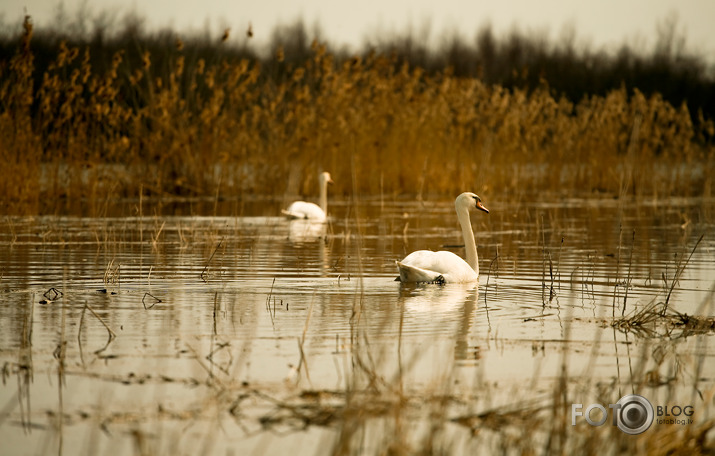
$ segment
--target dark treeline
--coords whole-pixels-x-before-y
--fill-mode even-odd
[[[647,95],[658,93],[674,107],[686,103],[694,121],[715,118],[715,76],[704,58],[685,49],[683,37],[678,35],[676,21],[666,21],[660,28],[656,43],[650,51],[635,49],[625,42],[617,51],[592,50],[586,46],[577,46],[575,33],[553,42],[537,34],[527,34],[516,30],[499,38],[489,25],[483,26],[471,41],[456,35],[442,40],[439,46],[432,46],[426,38],[412,32],[370,39],[357,54],[363,57],[372,53],[389,55],[397,66],[421,67],[429,74],[447,71],[458,77],[476,77],[487,83],[510,88],[535,89],[546,85],[555,96],[564,96],[575,103],[590,95],[604,95],[614,89],[624,88],[631,94],[634,88]],[[118,18],[105,12],[90,18],[86,13],[70,16],[60,10],[51,26],[35,27],[31,44],[36,85],[52,62],[56,61],[61,42],[84,53],[88,49],[93,72],[101,74],[111,68],[115,55],[121,51],[128,78],[132,69],[147,65],[146,58],[150,55],[152,71],[158,78],[169,74],[177,56],[183,55],[185,67],[191,67],[201,60],[206,64],[245,59],[260,63],[264,78],[282,78],[293,68],[304,63],[312,54],[311,43],[320,39],[320,30],[309,30],[302,21],[274,28],[266,48],[254,45],[251,31],[222,31],[186,34],[167,29],[148,31],[143,19],[131,13]],[[22,33],[21,24],[10,26],[4,24],[0,36],[0,76],[11,57],[18,51]],[[355,56],[329,43],[322,43],[338,64]]]
[[[396,53],[400,58],[413,64],[418,64],[432,72],[451,67],[455,75],[479,78],[490,84],[497,84],[505,87],[535,89],[546,82],[556,96],[564,95],[570,100],[576,102],[588,95],[604,95],[612,90],[625,87],[630,94],[634,88],[647,95],[659,93],[674,106],[680,106],[684,101],[695,119],[700,111],[709,119],[715,115],[715,76],[704,58],[688,52],[683,45],[684,39],[676,34],[676,24],[670,21],[660,29],[657,41],[651,52],[638,51],[625,42],[616,52],[593,51],[586,47],[578,48],[574,34],[553,44],[538,35],[530,36],[515,30],[499,40],[489,26],[482,28],[471,43],[457,37],[447,40],[439,50],[430,53],[424,45],[415,44],[413,38],[401,39],[380,45],[381,50]]]

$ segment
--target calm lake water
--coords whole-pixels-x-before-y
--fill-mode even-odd
[[[531,410],[535,415],[552,406],[558,389],[567,397],[562,414],[571,422],[571,403],[614,403],[624,394],[639,393],[656,405],[692,405],[699,421],[712,416],[715,364],[707,318],[713,316],[715,200],[657,199],[634,202],[607,198],[501,202],[481,195],[491,214],[472,213],[481,270],[480,284],[404,285],[396,281],[395,261],[416,249],[445,249],[465,255],[452,201],[331,201],[331,221],[326,227],[278,218],[281,206],[277,202],[184,204],[154,209],[127,202],[131,217],[6,217],[0,221],[0,440],[3,454],[234,454],[265,453],[326,454],[349,447],[344,453],[372,454],[400,442],[410,449],[420,448],[428,435],[447,452],[493,450],[496,436],[467,427],[464,419],[493,411]],[[667,301],[669,315],[639,326],[613,328],[612,321]],[[705,317],[698,328],[676,323],[674,312]],[[217,216],[185,216],[181,213],[209,213]],[[663,432],[663,426],[645,432]]]

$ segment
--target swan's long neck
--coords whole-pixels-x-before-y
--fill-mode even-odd
[[[479,272],[478,256],[476,243],[470,220],[469,212],[467,208],[462,207],[457,209],[458,219],[462,229],[462,232],[465,244],[466,256],[466,261],[478,276]]]
[[[327,194],[327,187],[328,183],[324,176],[321,176],[319,180],[320,182],[320,207],[327,216],[328,211]]]

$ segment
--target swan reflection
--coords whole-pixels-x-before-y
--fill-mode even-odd
[[[425,284],[401,283],[399,291],[399,301],[405,311],[405,320],[407,325],[414,325],[416,330],[429,332],[431,326],[436,332],[442,334],[446,331],[455,337],[455,350],[454,359],[459,360],[465,360],[470,358],[469,342],[469,337],[477,309],[478,295],[478,283],[452,284],[441,285]]]
[[[314,242],[325,238],[327,231],[327,224],[323,223],[316,223],[310,220],[304,219],[294,219],[289,222],[289,240],[293,243],[297,243]]]

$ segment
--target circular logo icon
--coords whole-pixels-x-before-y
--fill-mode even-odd
[[[640,434],[647,430],[651,425],[654,419],[654,410],[652,404],[642,396],[633,394],[622,397],[617,403],[620,407],[616,408],[615,412],[616,416],[616,422],[619,429],[625,433],[633,435]]]

